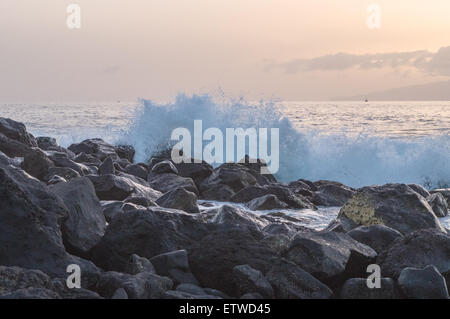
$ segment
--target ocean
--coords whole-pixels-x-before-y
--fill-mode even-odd
[[[211,127],[225,128],[230,127],[276,127],[280,129],[280,169],[277,175],[278,179],[286,182],[301,178],[312,180],[326,179],[339,181],[350,186],[355,187],[392,182],[417,183],[430,188],[450,186],[450,102],[289,102],[269,101],[249,102],[242,99],[234,100],[217,99],[206,96],[193,96],[179,95],[173,102],[160,104],[145,100],[129,102],[0,104],[0,115],[25,123],[29,131],[36,136],[55,136],[61,145],[66,146],[87,138],[99,137],[109,142],[131,144],[137,149],[137,161],[144,161],[156,151],[167,146],[171,131],[177,127],[192,127],[194,119],[202,119],[204,128]]]

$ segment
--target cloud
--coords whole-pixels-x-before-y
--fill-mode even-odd
[[[287,73],[292,74],[303,72],[320,71],[340,71],[353,68],[366,69],[377,69],[389,67],[389,68],[408,67],[414,68],[422,72],[437,75],[450,76],[450,47],[444,47],[435,53],[424,50],[408,52],[397,52],[359,55],[355,54],[343,53],[322,56],[310,59],[297,59],[283,63],[270,63],[266,68],[267,70],[276,69],[280,69]]]

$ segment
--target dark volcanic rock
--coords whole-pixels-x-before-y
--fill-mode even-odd
[[[100,166],[102,163],[103,162],[94,156],[83,152],[82,152],[73,157],[73,161],[75,161],[75,162],[87,165],[87,164],[96,166]]]
[[[268,221],[254,214],[246,212],[242,210],[232,206],[228,205],[224,205],[216,209],[210,210],[209,213],[213,216],[211,222],[219,225],[232,226],[232,227],[236,226],[245,228],[261,230],[269,224]]]
[[[232,202],[239,203],[245,203],[257,198],[270,194],[268,190],[260,186],[250,186],[241,190],[231,197],[230,201]]]
[[[49,168],[56,166],[45,153],[38,148],[32,148],[29,153],[26,154],[22,165],[23,169],[32,176],[40,180],[44,180],[44,179],[48,172]]]
[[[220,184],[218,184],[206,190],[204,190],[201,194],[201,198],[207,200],[226,201],[230,201],[231,199],[235,194],[235,193],[232,188],[226,185]]]
[[[447,201],[447,203],[450,207],[450,188],[446,188],[442,189],[436,189],[429,192],[432,194],[438,193],[442,194]]]
[[[135,254],[132,254],[129,259],[125,266],[124,271],[124,272],[129,274],[134,275],[145,272],[154,273],[155,273],[155,269],[153,265],[147,258],[141,257]]]
[[[448,206],[447,201],[444,196],[440,193],[434,193],[427,198],[428,203],[429,203],[433,210],[433,211],[437,217],[444,217],[448,215]]]
[[[52,160],[56,167],[65,167],[73,169],[81,175],[88,175],[90,172],[89,168],[85,165],[80,163],[77,163],[67,157],[67,154],[63,153],[55,152],[49,155],[49,156],[51,160]]]
[[[123,200],[132,194],[139,196],[143,196],[148,198],[152,200],[155,200],[161,196],[161,193],[151,188],[138,183],[133,180],[121,176],[117,176],[111,174],[107,175],[96,176],[92,175],[86,176],[93,182],[98,198],[101,200]]]
[[[157,273],[162,276],[166,276],[172,279],[175,285],[183,283],[188,283],[197,285],[198,283],[197,279],[193,275],[190,270],[188,259],[187,250],[179,250],[177,251],[169,252],[152,257],[150,261],[154,266]]]
[[[20,142],[10,138],[1,133],[0,134],[0,151],[7,155],[7,156],[12,158],[15,157],[24,157],[30,150],[30,146],[28,146]]]
[[[206,231],[206,226],[194,219],[193,215],[179,211],[157,207],[151,207],[146,210],[132,210],[116,216],[109,225],[104,236],[98,244],[93,248],[92,257],[95,262],[106,270],[111,270],[122,271],[129,258],[133,253],[146,258],[150,258],[159,254],[186,248],[194,241],[203,237]]]
[[[148,175],[148,171],[143,167],[140,165],[136,164],[132,164],[127,166],[126,167],[124,171],[124,172],[130,175],[133,175],[145,180],[146,180]]]
[[[146,272],[140,273],[136,275],[125,274],[116,272],[106,272],[100,276],[96,289],[100,295],[106,298],[112,298],[116,291],[121,288],[124,289],[129,299],[156,299],[161,298],[164,293],[172,288],[173,284],[170,279]]]
[[[178,170],[177,169],[171,161],[167,160],[160,162],[153,166],[151,170],[152,173],[157,174],[164,174],[169,173],[178,174]]]
[[[133,146],[127,145],[117,145],[115,149],[117,154],[119,157],[120,158],[128,160],[131,163],[133,163],[135,152],[135,150]]]
[[[409,187],[413,190],[419,194],[423,197],[426,198],[430,196],[430,194],[423,186],[416,184],[408,184]]]
[[[177,188],[182,187],[189,191],[194,193],[198,195],[199,193],[197,188],[195,184],[191,178],[182,177],[172,173],[164,173],[160,174],[150,173],[148,176],[148,182],[151,187],[163,193],[166,193]]]
[[[157,199],[156,203],[163,207],[183,210],[189,213],[201,213],[197,204],[197,195],[194,193],[188,191],[181,187],[174,190],[168,192],[164,194],[164,195]]]
[[[342,208],[337,219],[345,220],[346,219],[353,223],[356,227],[361,225],[366,226],[377,224],[381,224],[397,230],[404,234],[421,229],[432,228],[444,231],[437,218],[434,214],[426,199],[414,191],[408,186],[404,184],[387,184],[382,186],[366,187],[359,190]]]
[[[411,268],[406,268],[402,270],[398,279],[398,283],[401,290],[406,297],[410,299],[450,299],[449,295],[444,277],[439,272],[434,266],[430,265],[423,269]]]
[[[275,298],[284,299],[330,299],[333,293],[328,287],[298,266],[295,264],[284,259],[278,259],[271,262],[271,266],[266,275],[266,277],[271,284],[275,292]]]
[[[0,133],[9,138],[30,147],[36,147],[38,146],[35,139],[32,135],[27,132],[25,125],[19,122],[6,118],[0,117]]]
[[[340,294],[340,299],[399,299],[400,295],[395,283],[395,281],[390,278],[380,278],[380,288],[368,288],[367,282],[367,278],[352,278],[347,280],[341,289]]]
[[[261,272],[247,265],[238,265],[233,268],[234,282],[237,289],[236,295],[243,295],[249,293],[259,293],[262,297],[267,298],[274,298],[274,292],[272,287],[268,280],[264,276]]]
[[[118,157],[116,152],[116,148],[112,145],[106,142],[101,139],[96,138],[94,139],[87,139],[80,143],[76,144],[73,144],[67,148],[76,154],[82,153],[90,154],[96,157],[102,161],[109,156],[113,156]]]
[[[313,204],[321,206],[342,206],[354,195],[355,191],[352,189],[343,185],[337,185],[333,183],[329,183],[331,184],[326,184],[318,186],[318,190],[314,193],[313,198]]]
[[[54,177],[54,176],[58,176],[64,178],[66,181],[81,177],[80,176],[80,174],[76,171],[70,168],[66,167],[49,167],[48,172],[47,176],[43,179],[48,181]]]
[[[377,263],[381,266],[383,276],[397,278],[402,270],[408,267],[423,268],[429,265],[434,265],[448,280],[450,277],[450,236],[434,229],[427,229],[414,232],[408,234],[404,237],[396,240],[389,249],[378,256]]]
[[[252,210],[265,210],[280,209],[284,209],[288,207],[289,206],[285,203],[281,202],[275,195],[271,194],[256,198],[247,203],[247,206]]]
[[[91,263],[67,254],[63,245],[60,229],[60,222],[68,216],[67,208],[59,197],[50,193],[47,187],[18,168],[0,166],[0,243],[0,265],[21,267],[41,270],[52,276],[67,276],[66,269],[69,264],[79,264],[88,281],[89,273],[94,275],[99,270]]]
[[[116,173],[115,170],[114,163],[112,157],[107,157],[103,162],[98,168],[98,174],[101,175],[106,175],[110,174],[114,175]]]
[[[68,217],[64,222],[62,226],[62,231],[64,243],[69,251],[75,254],[85,255],[101,238],[104,234],[106,227],[106,223],[101,206],[95,192],[92,182],[85,177],[74,179],[66,183],[60,183],[51,187],[51,191],[63,200],[69,212]]]
[[[371,226],[362,226],[358,227],[347,233],[351,237],[359,242],[364,244],[374,249],[378,254],[385,250],[398,238],[402,237],[401,233],[391,228],[381,225],[373,225]]]
[[[6,294],[9,294],[19,290],[27,289],[31,288],[46,289],[51,291],[55,289],[54,288],[50,277],[42,272],[38,270],[33,270],[25,269],[18,267],[12,267],[0,266],[0,297]]]
[[[201,163],[183,163],[175,164],[175,168],[176,166],[179,176],[192,178],[198,187],[203,180],[207,178],[211,175],[213,171],[213,167],[209,164],[204,161]]]
[[[356,241],[346,234],[330,232],[300,231],[294,238],[291,243],[290,247],[284,254],[284,256],[295,263],[318,279],[333,286],[338,284],[349,277],[356,277],[361,274],[365,274],[367,267],[377,256],[376,252],[371,248]]]

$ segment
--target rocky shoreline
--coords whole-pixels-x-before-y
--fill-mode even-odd
[[[32,137],[23,124],[0,117],[0,298],[25,298],[204,299],[233,298],[253,299],[270,298],[448,298],[450,279],[450,235],[437,218],[447,216],[450,202],[450,188],[428,191],[419,185],[391,184],[353,189],[337,182],[297,180],[288,184],[278,183],[274,176],[259,174],[262,163],[224,164],[215,168],[206,163],[188,164],[173,164],[165,153],[154,157],[146,163],[133,163],[134,149],[126,145],[111,145],[100,139],[91,139],[63,148],[52,137]],[[205,210],[198,206],[198,200],[208,200],[241,203],[253,211],[293,209],[315,209],[319,206],[342,206],[338,216],[326,229],[318,231],[307,228],[283,213],[254,214],[231,205]],[[66,284],[67,265],[80,265],[82,288],[69,289]],[[381,288],[370,289],[367,285],[367,266],[376,264],[381,268]]]

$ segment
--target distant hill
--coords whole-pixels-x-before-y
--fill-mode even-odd
[[[349,101],[358,100],[363,100],[367,98],[368,100],[395,101],[397,100],[402,101],[450,101],[450,81],[446,81],[442,82],[436,82],[423,85],[410,86],[369,93],[365,94],[346,97],[342,97],[334,98],[333,100]]]

